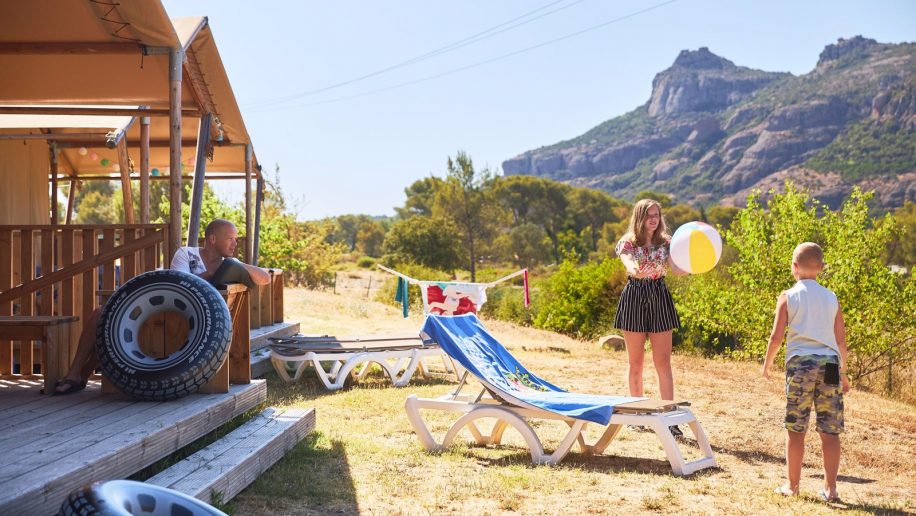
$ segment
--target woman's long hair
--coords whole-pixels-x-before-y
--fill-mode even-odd
[[[656,201],[652,199],[641,199],[634,205],[627,232],[622,238],[638,245],[644,245],[649,242],[653,245],[659,245],[670,240],[670,235],[668,234],[666,222],[662,213],[661,205]],[[642,234],[646,219],[648,218],[648,210],[654,206],[658,207],[661,217],[659,223],[650,239],[645,235]]]

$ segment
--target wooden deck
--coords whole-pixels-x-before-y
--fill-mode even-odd
[[[247,385],[232,385],[228,394],[198,394],[170,402],[150,402],[136,401],[120,395],[102,395],[98,382],[91,382],[86,390],[72,395],[55,397],[39,395],[40,379],[0,380],[0,514],[54,514],[66,496],[77,487],[99,480],[124,478],[185,446],[236,416],[249,410],[266,400],[266,382],[258,379]]]

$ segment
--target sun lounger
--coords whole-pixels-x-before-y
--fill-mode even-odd
[[[297,335],[290,337],[269,339],[271,362],[280,377],[289,384],[299,380],[310,363],[314,368],[318,377],[329,391],[343,388],[348,379],[358,380],[362,378],[373,363],[380,365],[395,387],[405,386],[418,369],[425,379],[431,375],[424,358],[441,357],[447,373],[456,373],[452,363],[437,344],[425,343],[417,336],[383,336],[361,337],[307,336]]]
[[[514,427],[527,443],[533,463],[557,465],[577,442],[583,453],[601,454],[624,425],[644,426],[653,430],[661,442],[673,471],[677,475],[686,475],[701,469],[715,466],[716,462],[707,437],[701,426],[684,402],[652,400],[641,398],[579,394],[567,392],[530,373],[488,332],[473,314],[453,317],[428,316],[421,335],[435,342],[466,371],[457,390],[440,398],[425,399],[410,395],[405,403],[408,419],[424,447],[431,451],[449,447],[459,432],[466,426],[479,445],[499,444],[506,428]],[[571,428],[553,453],[547,454],[529,419],[560,420]],[[445,434],[440,443],[434,439],[420,413],[424,409],[443,410],[462,414]],[[673,425],[688,425],[704,457],[689,462],[685,460],[669,428]],[[478,396],[460,395],[468,375],[473,375],[485,388]],[[589,422],[607,427],[600,438],[592,444],[585,443],[584,430]],[[496,423],[488,436],[477,427],[476,421],[486,418],[496,419]]]

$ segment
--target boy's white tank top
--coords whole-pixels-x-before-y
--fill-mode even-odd
[[[839,355],[834,329],[834,324],[839,305],[835,293],[820,285],[817,281],[805,279],[797,282],[793,287],[786,291],[788,315],[787,346],[786,361],[794,356],[815,355]]]

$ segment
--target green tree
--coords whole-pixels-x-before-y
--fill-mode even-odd
[[[497,238],[496,245],[499,259],[511,262],[518,266],[531,268],[536,265],[545,263],[551,259],[550,246],[550,241],[542,227],[533,223],[527,222],[512,227],[508,232],[504,232]]]
[[[777,296],[794,283],[790,268],[792,253],[797,244],[808,240],[823,245],[827,267],[819,280],[838,295],[846,319],[851,377],[860,377],[912,360],[916,353],[916,286],[912,278],[895,274],[885,265],[884,251],[898,230],[892,215],[876,221],[869,214],[868,201],[871,195],[855,189],[840,211],[832,212],[788,182],[785,194],[773,194],[767,212],[760,203],[758,193],[749,197],[747,207],[739,212],[730,229],[724,232],[725,242],[736,251],[736,259],[708,274],[688,278],[676,286],[675,300],[688,333],[712,340],[710,347],[725,341],[734,355],[759,358],[765,352]]]
[[[115,224],[123,221],[115,208],[114,201],[115,188],[112,181],[83,181],[75,199],[75,214],[74,221],[78,224]]]
[[[706,210],[706,216],[705,221],[715,227],[725,230],[729,229],[735,217],[740,210],[740,208],[731,206],[717,205]]]
[[[912,273],[913,268],[916,263],[916,203],[906,201],[903,205],[894,211],[894,218],[899,226],[900,230],[896,237],[892,240],[888,250],[888,255],[887,262],[893,264],[906,268]]]
[[[648,190],[643,190],[636,194],[634,198],[635,202],[642,199],[652,199],[658,202],[663,208],[667,208],[673,205],[673,201],[670,195],[661,193]]]
[[[584,188],[575,188],[570,191],[570,212],[575,225],[575,231],[581,235],[589,244],[589,251],[596,251],[601,237],[601,231],[605,224],[619,221],[613,208],[621,203],[602,191]]]
[[[374,219],[368,218],[359,227],[356,238],[357,244],[356,246],[357,250],[366,255],[374,257],[379,257],[382,253],[382,248],[386,232],[384,225],[380,222]]]
[[[433,269],[447,271],[453,270],[461,264],[461,240],[456,236],[457,232],[449,220],[432,217],[416,216],[396,222],[385,236],[383,247],[386,262],[394,264],[414,263]]]
[[[454,161],[450,156],[447,161],[448,176],[438,192],[433,214],[439,218],[450,220],[462,241],[465,264],[468,268],[472,282],[476,281],[477,264],[487,246],[487,241],[495,232],[499,217],[497,207],[493,201],[492,190],[494,176],[487,168],[479,172],[474,168],[472,159],[464,151],[459,151]]]
[[[405,189],[406,198],[404,207],[395,209],[400,218],[405,219],[415,215],[424,216],[431,216],[433,213],[433,207],[440,190],[444,183],[443,179],[433,176],[418,180]]]

